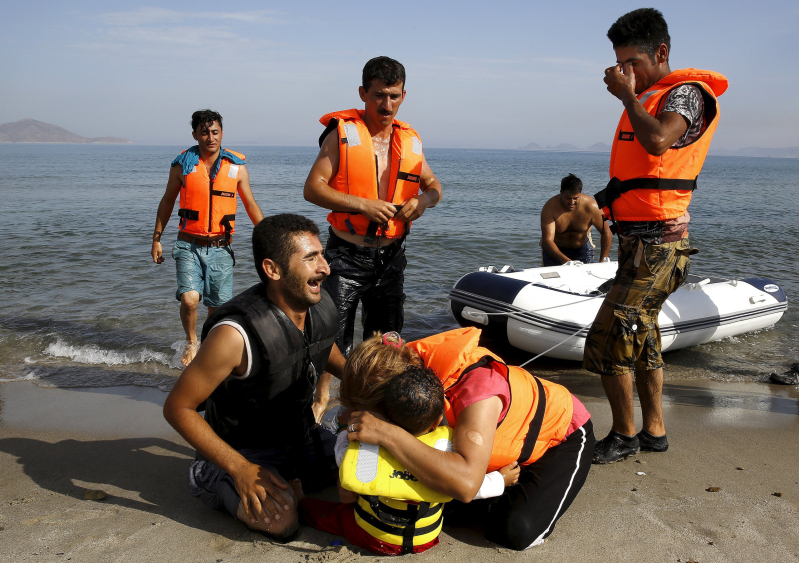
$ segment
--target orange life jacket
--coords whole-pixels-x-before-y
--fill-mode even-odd
[[[616,221],[655,221],[673,219],[682,216],[686,211],[718,123],[719,107],[716,97],[727,91],[728,81],[724,76],[715,72],[688,68],[673,71],[637,97],[650,115],[657,117],[669,93],[679,85],[690,84],[698,87],[704,99],[704,123],[699,138],[690,144],[679,148],[669,148],[661,157],[648,154],[637,138],[626,110],[622,114],[612,146],[609,171],[611,180],[606,189],[597,194],[597,201],[603,209],[603,215]]]
[[[508,379],[512,398],[507,413],[497,427],[487,472],[494,471],[515,461],[522,465],[527,465],[536,461],[550,448],[563,442],[573,415],[573,400],[570,392],[562,386],[534,376],[522,368],[507,365],[496,355],[484,348],[478,346],[481,330],[474,327],[469,327],[449,331],[407,344],[420,355],[427,367],[435,371],[445,388],[445,415],[450,426],[455,426],[456,422],[449,398],[451,392],[459,384],[463,375],[474,368],[489,365]]]
[[[319,120],[329,130],[336,127],[339,139],[339,164],[337,173],[329,182],[330,186],[340,192],[368,199],[378,199],[377,159],[374,151],[371,136],[363,120],[364,110],[351,109],[327,114]],[[418,133],[406,123],[394,119],[391,146],[391,157],[387,201],[398,205],[418,194],[423,160],[422,145]],[[366,235],[371,221],[365,215],[333,211],[327,217],[330,224],[337,230],[354,234]],[[385,224],[378,226],[375,235],[390,238],[401,238],[410,227],[410,223],[392,219]]]
[[[190,173],[184,176],[184,181],[180,191],[180,230],[192,235],[208,237],[226,236],[234,233],[235,217],[237,206],[237,188],[240,165],[235,164],[220,156],[220,168],[212,181],[202,159]],[[222,149],[245,161],[245,155],[226,149]]]

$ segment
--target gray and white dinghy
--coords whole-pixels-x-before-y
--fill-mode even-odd
[[[590,264],[575,262],[560,266],[524,269],[518,272],[507,266],[499,271],[492,267],[464,275],[449,293],[452,314],[460,325],[484,328],[495,339],[506,340],[508,344],[525,351],[562,359],[582,361],[585,338],[604,297],[599,287],[615,276],[617,265],[616,261]],[[667,299],[658,318],[663,351],[684,348],[769,327],[778,321],[787,309],[787,297],[782,288],[770,279],[757,277],[737,280],[691,274],[683,285]]]

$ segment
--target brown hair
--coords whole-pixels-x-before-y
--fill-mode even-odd
[[[415,351],[403,345],[398,348],[383,343],[381,333],[375,333],[375,335],[356,346],[348,358],[344,367],[340,391],[340,400],[345,407],[357,410],[371,410],[383,412],[382,404],[387,384],[392,378],[401,373],[410,365],[423,367],[423,362]]]

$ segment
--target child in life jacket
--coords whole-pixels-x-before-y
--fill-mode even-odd
[[[298,510],[305,523],[317,529],[344,537],[354,545],[382,555],[397,555],[423,552],[436,545],[443,522],[443,507],[448,498],[419,484],[411,474],[396,467],[401,467],[391,454],[379,448],[380,463],[366,464],[375,468],[375,481],[383,484],[379,488],[387,491],[391,483],[391,497],[355,493],[339,485],[341,503],[305,498],[298,480],[291,482],[299,501]],[[353,410],[369,410],[383,415],[392,422],[437,449],[451,449],[451,429],[440,426],[444,411],[444,391],[441,382],[431,370],[419,365],[408,366],[398,375],[391,377],[393,365],[407,364],[408,347],[399,347],[402,341],[397,333],[389,333],[383,336],[378,335],[363,342],[350,354],[342,379],[340,399],[347,409],[338,419],[346,421]],[[365,479],[357,468],[364,455],[374,455],[373,461],[377,461],[378,447],[348,441],[346,426],[339,434],[335,449],[337,463],[341,466],[341,482],[360,484],[354,473]],[[475,498],[488,498],[501,495],[505,488],[518,480],[519,468],[515,462],[487,475]],[[371,377],[371,385],[363,385],[363,378],[354,376],[364,368],[364,363],[369,364],[370,373],[385,373],[385,381]]]

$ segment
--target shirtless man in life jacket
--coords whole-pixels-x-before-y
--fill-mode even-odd
[[[612,239],[608,223],[603,220],[602,214],[596,202],[591,196],[582,194],[582,181],[571,173],[561,180],[561,191],[559,196],[552,197],[544,206],[541,213],[541,225],[542,237],[541,241],[543,265],[548,266],[560,265],[570,261],[580,261],[584,263],[594,262],[594,247],[588,234],[593,225],[601,234],[600,261],[608,257]]]
[[[406,266],[405,243],[411,224],[439,202],[442,196],[441,186],[425,160],[420,136],[410,125],[395,118],[405,97],[405,70],[402,64],[388,57],[375,57],[364,66],[359,94],[365,108],[331,112],[319,120],[326,127],[320,138],[320,151],[304,185],[304,196],[307,201],[332,211],[327,218],[330,226],[325,255],[331,271],[325,286],[338,308],[341,319],[341,331],[336,343],[346,357],[352,349],[357,307],[361,303],[364,340],[376,332],[402,331],[404,319],[404,271]]]

